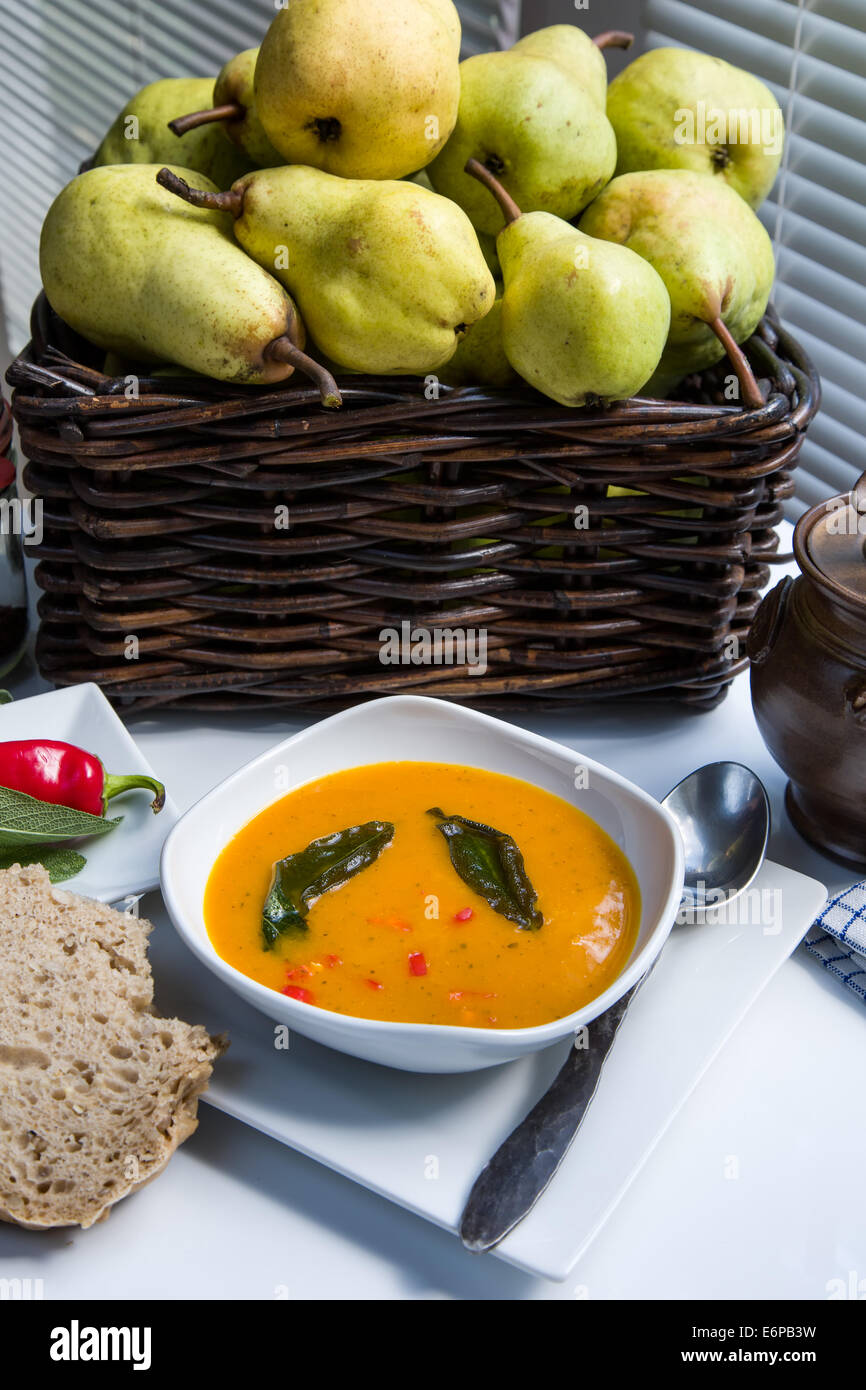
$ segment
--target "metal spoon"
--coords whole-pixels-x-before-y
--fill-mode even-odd
[[[677,823],[685,849],[685,877],[681,909],[701,910],[730,903],[749,887],[759,871],[765,857],[770,825],[770,809],[766,792],[760,780],[750,769],[734,762],[719,762],[704,766],[683,779],[661,802]]]
[[[496,1246],[528,1213],[549,1184],[579,1130],[597,1088],[603,1066],[629,1004],[654,967],[655,961],[643,978],[591,1024],[592,1047],[572,1050],[547,1092],[498,1149],[475,1181],[461,1218],[459,1232],[464,1245],[473,1252],[484,1252]],[[770,809],[766,791],[757,776],[739,763],[719,762],[699,768],[676,786],[662,802],[678,824],[685,848],[685,879],[680,911],[689,919],[698,910],[726,907],[751,885],[765,858],[770,826]]]

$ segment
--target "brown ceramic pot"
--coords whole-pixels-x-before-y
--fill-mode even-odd
[[[866,865],[866,552],[866,473],[850,494],[819,504],[801,517],[794,534],[794,552],[801,574],[794,580],[787,576],[764,598],[748,638],[753,706],[759,729],[772,755],[787,774],[786,809],[799,833],[826,853],[859,866]]]

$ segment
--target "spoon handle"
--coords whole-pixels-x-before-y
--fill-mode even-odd
[[[549,1089],[493,1155],[476,1179],[461,1217],[459,1233],[465,1247],[479,1253],[492,1249],[525,1217],[548,1186],[574,1140],[597,1089],[604,1063],[613,1045],[615,1036],[633,998],[653,969],[652,965],[638,983],[588,1026],[588,1047],[573,1047]]]

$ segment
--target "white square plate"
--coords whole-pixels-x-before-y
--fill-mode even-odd
[[[95,684],[87,683],[53,691],[0,706],[0,741],[47,738],[71,743],[99,757],[108,772],[120,775],[139,773],[165,780],[158,770],[152,769],[104,695]],[[122,823],[107,835],[75,844],[88,861],[82,872],[62,885],[69,890],[105,902],[114,902],[156,887],[159,881],[159,860],[163,842],[180,815],[169,794],[162,810],[154,816],[149,793],[139,790],[121,794],[108,804],[111,818],[122,817]]]
[[[488,1158],[543,1093],[565,1057],[567,1043],[485,1071],[451,1075],[422,1075],[402,1072],[349,1057],[293,1033],[288,1051],[276,1048],[277,1027],[195,960],[172,927],[159,899],[153,897],[141,909],[159,924],[150,941],[159,1007],[231,1035],[231,1048],[217,1066],[206,1101],[442,1227],[455,1230],[474,1179]],[[578,1137],[554,1181],[527,1218],[498,1248],[497,1255],[527,1272],[555,1280],[565,1280],[738,1022],[802,937],[827,897],[822,884],[768,862],[750,891],[720,922],[674,928],[651,978],[636,997],[605,1066],[599,1089]]]

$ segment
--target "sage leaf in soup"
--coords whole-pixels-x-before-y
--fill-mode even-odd
[[[300,936],[308,931],[306,918],[312,905],[323,893],[337,889],[374,862],[393,839],[395,826],[388,822],[373,821],[339,831],[313,841],[303,850],[275,863],[271,886],[263,908],[262,929],[264,948],[270,951],[281,936]]]
[[[19,851],[13,850],[0,850],[0,870],[6,870],[16,863],[24,867],[35,864],[40,864],[47,870],[52,884],[61,883],[73,878],[86,866],[86,858],[76,851],[65,847],[48,848]]]
[[[110,819],[67,807],[46,802],[9,788],[0,787],[0,851],[43,844],[52,844],[59,841],[105,835],[121,823],[122,818]]]
[[[524,930],[537,930],[543,925],[543,916],[537,907],[537,894],[527,875],[521,851],[512,837],[489,826],[457,815],[446,816],[439,808],[432,808],[427,813],[437,820],[437,827],[446,839],[453,867],[468,887],[485,899],[492,908]]]

